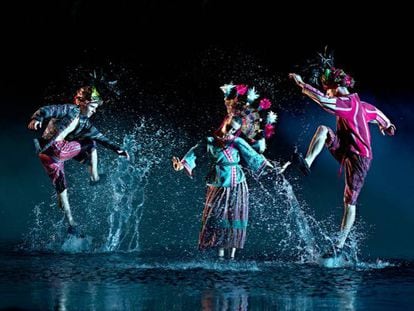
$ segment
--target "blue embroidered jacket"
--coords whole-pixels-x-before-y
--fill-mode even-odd
[[[40,151],[43,152],[51,146],[55,140],[71,123],[75,118],[79,116],[79,123],[75,129],[66,138],[66,140],[91,139],[96,141],[105,147],[115,151],[115,152],[122,149],[106,137],[95,127],[91,123],[88,117],[81,114],[79,106],[72,104],[61,104],[55,105],[43,106],[34,113],[31,118],[41,122],[47,119],[50,119],[46,129],[43,133],[42,138],[45,142]]]
[[[210,154],[214,161],[215,167],[213,168],[214,172],[208,181],[208,184],[217,187],[233,187],[246,180],[240,161],[242,159],[248,168],[258,175],[265,166],[267,162],[264,156],[258,153],[243,139],[239,137],[228,139],[224,141],[224,144],[218,144],[213,137],[208,137],[190,149],[181,161],[187,173],[191,176],[196,164],[197,157],[199,157],[206,152]]]

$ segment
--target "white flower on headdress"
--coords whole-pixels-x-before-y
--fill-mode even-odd
[[[272,124],[276,122],[278,117],[277,114],[272,111],[269,111],[267,115],[266,123],[268,124]]]
[[[255,91],[255,87],[251,88],[248,91],[247,97],[247,101],[250,103],[254,102],[257,98],[259,98],[260,95]]]
[[[233,88],[236,86],[231,83],[229,84],[225,84],[219,88],[223,91],[223,92],[225,96],[228,96]]]

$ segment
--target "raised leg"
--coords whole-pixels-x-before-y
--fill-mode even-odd
[[[325,145],[326,139],[327,139],[328,129],[326,126],[320,125],[317,129],[309,145],[307,153],[305,159],[304,159],[307,163],[309,167],[311,166],[315,159],[320,153]]]

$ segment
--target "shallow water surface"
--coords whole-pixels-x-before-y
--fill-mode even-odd
[[[313,264],[304,264],[280,260],[240,259],[236,261],[225,260],[220,261],[209,258],[144,257],[134,253],[72,254],[43,254],[37,253],[3,252],[0,257],[0,308],[13,308],[44,310],[50,309],[63,310],[246,310],[265,309],[269,310],[282,309],[308,310],[331,309],[361,310],[367,309],[409,310],[414,302],[414,263],[405,261],[399,261],[363,263],[342,268],[328,268]]]

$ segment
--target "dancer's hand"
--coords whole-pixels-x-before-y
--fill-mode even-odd
[[[266,160],[266,166],[271,169],[274,169],[274,167],[270,161],[268,160]]]
[[[39,121],[35,119],[33,119],[33,121],[32,119],[28,125],[28,128],[32,130],[37,130],[41,128],[42,126],[42,122]]]
[[[283,174],[284,172],[291,163],[289,160],[288,162],[287,162],[282,166],[278,172],[278,174]]]
[[[289,78],[293,79],[298,86],[302,88],[303,88],[304,84],[305,84],[300,75],[293,73],[289,73]]]
[[[387,135],[391,136],[395,135],[396,128],[395,125],[391,124],[389,127],[383,130],[383,134],[385,132]]]
[[[117,154],[120,156],[122,156],[126,157],[126,158],[129,162],[130,158],[130,157],[127,151],[123,150],[117,150]]]
[[[175,171],[179,171],[183,169],[184,167],[184,165],[183,165],[178,157],[173,156],[172,160],[172,164]]]

